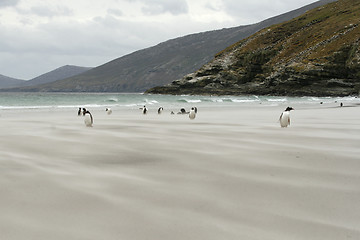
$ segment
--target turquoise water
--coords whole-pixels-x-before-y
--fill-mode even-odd
[[[333,98],[331,97],[283,97],[261,96],[184,96],[135,94],[113,93],[0,93],[0,109],[24,109],[69,108],[85,107],[98,108],[108,107],[129,108],[137,108],[144,105],[151,106],[175,107],[202,106],[213,106],[255,104],[280,105],[305,104],[311,104],[344,102],[344,104],[349,102],[359,104],[360,98],[350,97]]]

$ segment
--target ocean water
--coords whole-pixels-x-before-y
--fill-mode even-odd
[[[192,106],[202,107],[203,106],[210,107],[233,106],[257,104],[261,104],[275,106],[279,105],[316,104],[334,104],[342,102],[345,104],[360,104],[360,99],[356,97],[290,97],[268,96],[214,96],[166,95],[151,95],[136,93],[0,93],[0,110],[23,109],[51,109],[55,108],[62,109],[72,109],[80,107],[84,107],[93,109],[111,107],[117,108],[136,109],[145,105],[149,107],[179,108],[183,107],[188,108]]]

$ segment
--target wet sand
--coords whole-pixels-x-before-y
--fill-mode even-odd
[[[296,110],[291,112],[291,127],[281,129],[277,120],[285,106],[263,106],[255,104],[220,108],[200,108],[195,120],[190,120],[187,115],[170,115],[168,108],[159,116],[154,108],[146,115],[142,115],[140,110],[113,109],[113,115],[107,115],[104,109],[92,109],[94,124],[92,128],[85,127],[82,117],[76,115],[77,109],[31,110],[9,110],[1,112],[0,165],[0,231],[2,239],[21,240],[75,240],[124,239],[128,240],[151,239],[176,239],[236,240],[240,239],[259,240],[360,239],[360,107],[293,106]]]

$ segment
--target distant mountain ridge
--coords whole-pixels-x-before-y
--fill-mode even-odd
[[[239,95],[245,94],[266,95],[307,96],[343,96],[360,94],[360,0],[340,0],[312,10],[292,20],[266,28],[218,53],[214,59],[195,72],[187,75],[181,79],[177,80],[166,86],[155,87],[146,93],[174,94]]]
[[[23,86],[32,86],[40,84],[48,83],[64,79],[78,75],[92,69],[91,67],[83,67],[71,65],[65,65],[49,72],[41,75],[25,82],[20,85]]]
[[[50,83],[55,81],[64,79],[78,75],[92,69],[91,67],[83,67],[71,65],[66,65],[46,73],[27,81],[8,78],[8,84],[4,84],[7,82],[0,77],[0,88],[4,88],[0,90],[1,91],[23,91],[23,87],[25,87],[30,86],[30,87],[42,84]]]
[[[26,81],[24,80],[13,78],[6,76],[0,74],[0,88],[8,88],[17,86],[23,83],[24,82]]]
[[[152,87],[167,84],[188,74],[197,70],[206,63],[210,61],[218,52],[268,26],[289,20],[302,14],[308,10],[336,0],[322,0],[296,10],[265,20],[256,24],[193,34],[170,40],[149,48],[137,51],[109,62],[73,77],[44,84],[16,89],[23,91],[42,91],[65,92],[142,92]]]

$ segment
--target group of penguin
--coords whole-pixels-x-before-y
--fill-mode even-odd
[[[78,116],[84,116],[84,122],[86,127],[92,127],[94,120],[92,115],[91,112],[84,108],[79,107],[78,112]],[[196,107],[192,107],[190,111],[188,113],[183,107],[178,114],[189,114],[189,118],[192,120],[195,119],[197,113],[197,109]],[[143,114],[147,114],[148,112],[148,110],[146,106],[142,107],[144,108],[139,108],[141,109]],[[105,110],[108,115],[112,114],[112,112],[111,108],[106,108]],[[158,110],[158,114],[160,114],[164,111],[163,107],[159,107]],[[170,114],[174,114],[173,110]]]
[[[78,116],[84,116],[84,120],[85,126],[90,127],[92,127],[94,121],[91,112],[89,111],[85,108],[79,108],[78,112]],[[295,109],[291,107],[287,107],[281,114],[279,119],[280,125],[283,128],[288,127],[290,124],[290,111]],[[195,119],[197,113],[197,109],[196,107],[192,107],[188,113],[184,108],[181,108],[179,112],[176,114],[188,114],[191,120]],[[139,109],[141,109],[143,114],[147,114],[148,110],[146,106],[143,107]],[[108,115],[112,114],[112,110],[110,108],[106,108],[105,111],[106,111]],[[164,111],[163,107],[159,107],[158,110],[158,114],[160,114]],[[172,110],[171,114],[175,114]]]
[[[187,111],[183,108],[180,109],[180,112],[176,113],[179,114],[188,114],[190,119],[192,120],[195,119],[197,112],[197,107],[192,107],[189,112],[185,112]],[[142,112],[143,114],[147,114],[148,112],[148,110],[146,106],[145,105],[139,109],[143,111]],[[163,111],[164,110],[163,107],[159,107],[157,112],[159,113],[157,114],[161,114]],[[171,113],[171,114],[175,114],[172,110]]]

